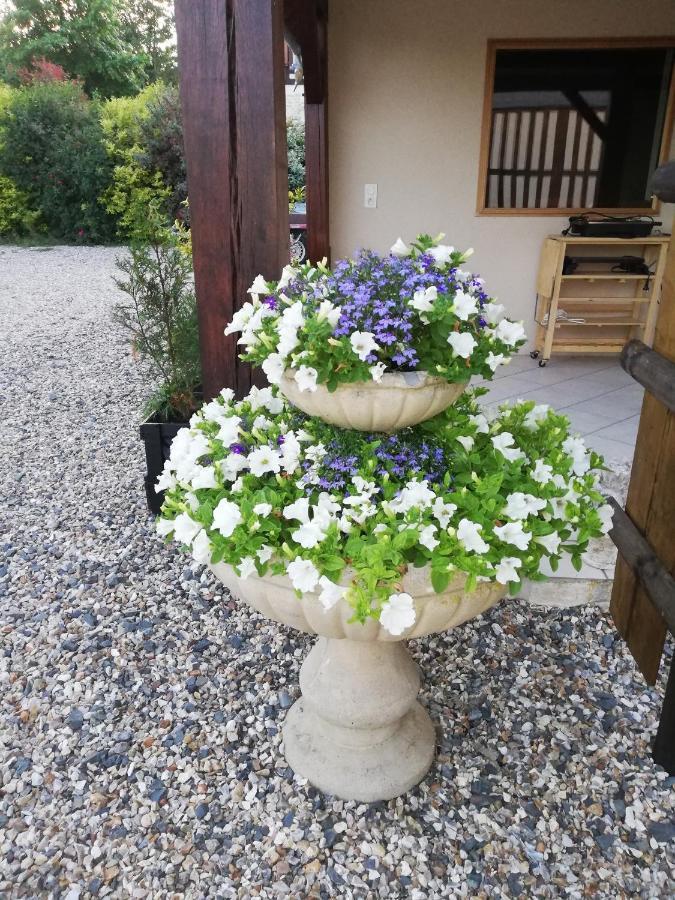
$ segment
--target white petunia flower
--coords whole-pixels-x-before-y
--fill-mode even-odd
[[[487,418],[482,414],[473,415],[469,416],[469,420],[476,426],[477,433],[489,433],[489,424]]]
[[[262,368],[270,384],[280,384],[285,368],[285,363],[283,357],[278,353],[273,353],[264,360],[262,364]]]
[[[239,436],[241,419],[237,416],[232,416],[222,420],[219,431],[216,437],[220,441],[227,447],[236,442]]]
[[[284,402],[282,398],[275,395],[270,387],[260,388],[253,386],[246,398],[250,404],[253,412],[263,408],[273,414],[280,413],[284,407]]]
[[[525,331],[521,322],[512,322],[506,319],[502,319],[497,325],[494,331],[495,337],[509,346],[513,346],[519,341],[525,338]]]
[[[535,514],[546,507],[547,501],[522,492],[514,492],[508,495],[506,507],[502,510],[503,514],[512,519],[518,520],[527,518],[530,514]]]
[[[380,347],[374,339],[373,333],[365,332],[354,331],[350,337],[350,342],[353,352],[358,356],[361,361],[365,361],[371,353],[380,349]]]
[[[489,549],[489,545],[479,536],[482,529],[481,525],[465,518],[459,521],[457,532],[457,538],[460,543],[466,550],[479,553],[486,553]]]
[[[263,545],[257,552],[257,556],[262,565],[265,563],[273,556],[274,552],[272,547],[268,545]]]
[[[294,589],[303,593],[308,593],[314,591],[319,581],[320,573],[311,561],[298,556],[287,566],[287,573],[293,585]]]
[[[392,247],[390,249],[390,253],[395,256],[401,258],[409,256],[411,251],[410,247],[407,246],[400,237],[399,237]]]
[[[231,402],[234,398],[235,394],[233,389],[228,387],[221,389],[219,396],[224,400],[226,404]]]
[[[418,542],[432,552],[439,544],[439,541],[433,536],[437,531],[436,525],[430,524],[422,529],[419,536]]]
[[[554,555],[558,553],[558,549],[561,542],[561,538],[557,532],[546,535],[541,535],[534,538],[534,543],[535,543],[543,547],[549,554]]]
[[[257,575],[257,569],[254,560],[250,555],[241,559],[237,567],[239,571],[239,577],[245,580],[252,575]]]
[[[389,502],[389,506],[392,511],[396,513],[400,512],[404,513],[414,508],[424,508],[430,506],[436,497],[435,493],[429,489],[427,480],[419,482],[413,481],[408,482],[395,498]]]
[[[305,496],[297,500],[293,503],[286,506],[283,510],[283,515],[285,519],[297,520],[303,523],[309,522],[309,500]]]
[[[326,531],[315,518],[313,521],[302,524],[296,531],[292,532],[293,539],[305,549],[312,549],[324,540],[326,536]]]
[[[541,459],[537,459],[531,476],[533,480],[541,484],[548,484],[552,479],[553,469],[551,465],[544,463]]]
[[[317,388],[317,381],[318,373],[315,368],[302,365],[295,373],[294,378],[301,392],[307,391],[314,392]]]
[[[243,304],[241,308],[235,312],[230,323],[229,322],[224,331],[225,336],[244,330],[255,313],[255,307],[249,300]]]
[[[320,320],[326,318],[332,328],[335,328],[340,318],[342,312],[340,307],[334,305],[331,301],[324,299],[319,306],[317,313],[317,318]]]
[[[609,504],[604,504],[597,509],[597,510],[601,520],[601,530],[603,534],[607,534],[613,527],[613,522],[614,508]]]
[[[524,420],[524,425],[530,429],[535,429],[541,422],[545,420],[548,415],[550,408],[547,404],[537,404],[527,414]]]
[[[213,516],[213,527],[221,533],[225,537],[230,537],[237,526],[243,521],[240,509],[236,503],[223,498],[214,509]]]
[[[283,469],[289,474],[293,474],[300,464],[299,460],[301,448],[297,435],[292,432],[287,432],[284,436],[284,442],[281,449],[281,460]]]
[[[386,603],[382,608],[380,614],[380,622],[385,629],[391,634],[395,636],[401,635],[404,631],[413,625],[415,621],[415,609],[413,597],[406,593],[395,593],[390,595]]]
[[[230,453],[227,457],[218,463],[225,479],[229,481],[235,481],[238,476],[239,472],[248,467],[247,459],[243,454]]]
[[[446,503],[439,497],[437,497],[433,504],[432,509],[433,514],[443,529],[447,528],[450,519],[457,509],[456,505],[451,503]]]
[[[199,467],[196,475],[191,479],[191,487],[193,490],[202,489],[209,489],[217,487],[216,473],[214,466],[208,466],[206,467]]]
[[[214,399],[202,406],[200,412],[204,420],[209,421],[217,422],[219,423],[229,417],[230,408],[216,399]]]
[[[155,484],[155,492],[158,493],[164,490],[169,490],[176,486],[177,481],[171,470],[171,463],[168,459],[165,463],[164,468],[157,480]]]
[[[298,270],[291,265],[285,265],[282,270],[282,275],[277,285],[277,290],[283,291],[298,274]]]
[[[233,482],[230,489],[232,493],[240,493],[243,489],[243,480],[241,476]]]
[[[509,361],[505,355],[501,354],[495,354],[490,350],[486,359],[487,364],[494,373],[498,367],[505,364]]]
[[[489,302],[482,307],[482,315],[489,324],[493,325],[497,325],[502,318],[506,308],[501,304]]]
[[[198,564],[203,565],[210,563],[212,554],[210,541],[205,530],[201,529],[196,536],[192,545],[192,557]]]
[[[346,588],[333,582],[325,576],[320,576],[319,583],[322,589],[319,595],[319,600],[322,604],[325,610],[328,610],[335,606],[346,594]]]
[[[457,317],[462,321],[466,321],[469,317],[477,312],[477,300],[469,294],[459,291],[454,298],[452,310]]]
[[[166,519],[160,516],[156,521],[155,527],[158,534],[163,537],[166,537],[174,531],[175,525],[173,520]]]
[[[186,513],[181,513],[173,520],[174,532],[174,539],[179,543],[187,545],[191,545],[194,539],[203,526],[196,522]]]
[[[268,294],[269,292],[268,284],[263,276],[260,274],[255,278],[253,283],[247,291],[247,293],[254,295]]]
[[[520,449],[512,449],[515,442],[513,435],[508,432],[503,432],[498,435],[491,438],[492,443],[496,450],[500,452],[508,461],[517,461],[525,458],[525,454]]]
[[[476,345],[476,341],[472,335],[467,332],[453,332],[448,335],[447,341],[452,347],[455,356],[459,356],[463,358],[469,358]]]
[[[495,580],[501,584],[505,585],[512,581],[519,581],[520,577],[517,571],[522,565],[522,561],[514,557],[504,557],[497,565],[495,569]]]
[[[437,298],[438,294],[437,288],[434,286],[430,286],[425,289],[421,288],[414,292],[413,298],[409,304],[419,312],[429,312],[433,307],[433,305]]]
[[[256,504],[253,508],[253,513],[260,516],[265,517],[271,513],[273,508],[271,504],[264,502]]]
[[[525,532],[523,528],[522,522],[509,522],[502,526],[497,526],[493,529],[496,536],[506,543],[512,544],[521,550],[526,550],[530,543],[532,536],[530,532]]]
[[[271,427],[273,423],[270,419],[263,415],[258,415],[253,421],[252,425],[252,429],[255,429],[263,431]]]
[[[451,257],[455,250],[456,249],[452,246],[440,244],[438,246],[430,248],[427,252],[434,260],[436,267],[440,268],[445,266],[451,261]]]
[[[590,468],[590,456],[587,452],[586,446],[581,438],[569,437],[562,443],[562,449],[572,460],[572,471],[577,475],[584,475]]]
[[[247,460],[252,474],[257,476],[261,476],[270,472],[279,473],[281,466],[281,456],[278,450],[267,446],[256,448],[248,454]]]
[[[386,371],[386,365],[381,362],[370,367],[370,372],[372,377],[375,382],[380,383],[384,374]]]
[[[475,442],[473,437],[469,436],[460,436],[462,435],[456,437],[456,439],[463,447],[467,452],[471,450]]]

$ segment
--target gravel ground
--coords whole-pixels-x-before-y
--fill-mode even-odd
[[[322,796],[292,773],[284,761],[280,727],[297,690],[298,670],[311,642],[238,606],[211,578],[194,572],[155,536],[142,499],[143,456],[136,430],[145,389],[123,335],[111,324],[113,249],[55,248],[46,251],[0,247],[0,444],[2,499],[0,510],[0,897],[226,898],[275,897],[405,898],[673,897],[674,780],[652,764],[649,751],[663,688],[647,689],[602,610],[531,610],[521,601],[506,601],[488,615],[445,635],[416,642],[411,646],[426,675],[423,697],[439,727],[439,756],[428,778],[407,796],[388,803],[360,805]]]

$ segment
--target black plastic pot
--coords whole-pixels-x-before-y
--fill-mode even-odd
[[[180,429],[188,427],[188,422],[161,422],[152,417],[140,425],[140,434],[145,446],[147,473],[144,480],[148,508],[154,514],[159,514],[164,498],[164,491],[157,493],[154,486],[164,467],[165,461],[169,458],[171,442]]]

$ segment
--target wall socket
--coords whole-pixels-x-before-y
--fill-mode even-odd
[[[364,189],[364,208],[377,208],[377,184],[365,184]]]

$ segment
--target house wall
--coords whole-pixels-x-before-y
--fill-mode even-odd
[[[447,233],[447,241],[461,247],[475,247],[472,269],[485,277],[491,293],[507,304],[512,317],[524,319],[530,335],[534,332],[532,318],[539,249],[545,234],[559,232],[568,222],[563,216],[476,216],[476,201],[487,39],[663,35],[675,33],[675,9],[672,0],[605,0],[477,0],[462,3],[457,0],[330,0],[328,25],[330,212],[331,253],[334,260],[366,245],[384,252],[400,234],[405,240],[422,231]],[[363,207],[364,183],[378,184],[378,208]],[[670,230],[674,206],[663,206],[659,217]]]

